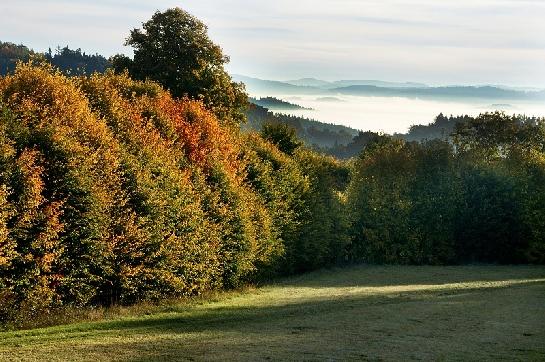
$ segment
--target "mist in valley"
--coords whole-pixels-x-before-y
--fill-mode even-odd
[[[390,133],[402,133],[407,131],[411,125],[420,124],[428,124],[440,113],[447,115],[465,115],[476,116],[481,113],[501,110],[508,114],[525,114],[531,116],[545,116],[545,102],[497,99],[431,99],[396,97],[376,97],[341,95],[325,96],[283,94],[259,94],[255,96],[273,96],[310,109],[279,109],[274,111],[308,118],[328,123],[340,124],[361,130]]]

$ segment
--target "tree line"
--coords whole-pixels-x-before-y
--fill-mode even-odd
[[[80,49],[73,50],[66,46],[62,48],[57,46],[54,53],[50,47],[47,52],[43,53],[36,52],[23,45],[17,45],[13,43],[0,41],[0,76],[5,75],[14,71],[18,62],[27,62],[32,58],[45,60],[62,71],[66,74],[73,75],[91,74],[95,72],[104,73],[111,65],[108,59],[101,55],[97,54],[87,54]]]
[[[0,166],[0,317],[3,321],[31,317],[57,306],[108,305],[114,303],[130,304],[136,301],[197,294],[210,289],[235,287],[263,278],[316,268],[342,258],[345,240],[339,232],[344,224],[342,212],[330,213],[344,204],[339,194],[348,180],[346,164],[299,147],[289,155],[257,134],[242,133],[222,122],[200,102],[186,98],[175,99],[157,83],[131,80],[127,75],[108,74],[69,78],[45,65],[26,64],[18,67],[15,74],[0,79],[0,146],[3,150]]]
[[[347,194],[350,206],[352,242],[352,257],[362,261],[380,263],[437,264],[474,263],[545,263],[545,244],[543,240],[545,209],[543,205],[545,178],[545,124],[543,119],[510,116],[497,112],[484,114],[456,125],[451,141],[435,140],[418,143],[386,137],[376,139],[366,147],[354,163],[352,178]]]

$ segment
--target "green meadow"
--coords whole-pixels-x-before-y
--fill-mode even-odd
[[[39,329],[0,333],[0,360],[95,361],[111,360],[126,361],[192,360],[545,360],[545,267],[539,266],[413,266],[355,266],[320,271],[286,279],[271,284],[194,300],[173,302],[168,305],[122,308],[97,322],[84,322]]]

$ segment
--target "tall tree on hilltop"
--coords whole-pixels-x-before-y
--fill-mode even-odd
[[[247,94],[242,83],[235,83],[224,69],[224,65],[229,62],[229,58],[223,54],[221,47],[213,43],[208,36],[206,25],[201,21],[180,8],[175,8],[160,12],[156,12],[149,21],[143,23],[142,29],[133,29],[125,44],[134,48],[134,60],[122,55],[117,55],[111,58],[116,73],[127,69],[131,77],[142,80],[148,78],[160,83],[170,90],[173,95],[177,97],[187,96],[193,99],[199,99],[218,116],[223,123],[230,124],[239,124],[244,118],[243,111],[247,103]]]

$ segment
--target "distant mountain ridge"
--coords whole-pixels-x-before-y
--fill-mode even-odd
[[[510,87],[486,85],[482,86],[431,86],[420,83],[409,82],[401,83],[373,80],[345,80],[329,82],[313,78],[305,78],[285,82],[268,80],[238,75],[233,75],[233,79],[246,84],[247,90],[251,95],[316,95],[327,97],[338,95],[391,97],[402,97],[411,98],[415,97],[430,98],[482,99],[545,100],[545,90],[526,90]]]
[[[286,83],[299,86],[305,86],[316,87],[326,89],[333,89],[341,87],[365,85],[377,86],[377,87],[400,88],[426,88],[430,86],[424,83],[408,82],[393,82],[377,80],[343,80],[333,81],[329,82],[314,78],[302,78],[297,80],[289,80],[284,82]]]
[[[453,86],[439,87],[417,88],[387,88],[368,85],[354,85],[334,89],[337,93],[348,95],[382,96],[399,97],[415,97],[438,98],[473,98],[496,99],[545,99],[545,91],[522,91],[499,88],[491,86]]]
[[[327,88],[331,86],[333,82],[330,82],[314,78],[300,78],[302,79],[284,81],[286,83],[298,86],[306,86],[322,88]]]
[[[233,81],[244,83],[248,92],[249,92],[251,96],[261,95],[286,94],[326,94],[327,91],[316,87],[295,85],[280,81],[266,80],[236,74],[232,74]]]

